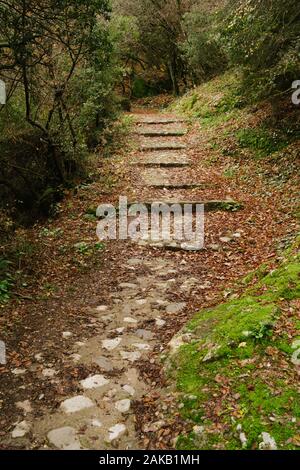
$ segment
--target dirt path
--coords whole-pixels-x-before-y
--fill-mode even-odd
[[[258,225],[264,226],[267,214],[275,221],[268,226],[266,236],[279,236],[275,213],[259,212],[252,199],[244,211],[236,212],[241,207],[232,200],[243,200],[243,192],[236,187],[232,189],[218,171],[207,167],[194,155],[195,143],[192,136],[187,133],[187,124],[176,117],[156,114],[137,114],[134,139],[137,147],[126,160],[125,164],[130,167],[131,202],[173,201],[181,203],[185,201],[204,202],[206,210],[206,250],[172,240],[164,243],[151,241],[135,244],[119,241],[109,248],[103,266],[73,288],[81,291],[81,304],[77,306],[69,295],[46,308],[53,316],[48,319],[53,327],[49,338],[46,324],[36,327],[37,335],[32,335],[33,355],[29,378],[27,369],[19,366],[8,371],[13,377],[10,387],[7,420],[3,423],[8,431],[2,433],[3,448],[110,449],[134,449],[157,446],[152,441],[163,426],[160,413],[151,408],[153,402],[159,401],[163,390],[164,402],[161,407],[168,412],[168,398],[160,365],[160,357],[170,340],[188,318],[200,307],[213,304],[227,281],[238,277],[256,266],[273,251],[272,246],[266,246],[263,236],[256,242],[259,248],[253,256],[253,247]],[[72,304],[72,321],[60,315],[59,327],[55,327],[58,311],[64,312],[68,302]],[[172,447],[172,433],[167,430],[159,434],[163,442],[160,447]],[[52,347],[52,359],[46,358],[40,351],[46,345]],[[64,352],[54,349],[55,335],[64,343]],[[49,387],[54,387],[58,396],[45,401]],[[32,328],[29,317],[23,321],[24,330]],[[97,301],[99,286],[103,289],[102,302]],[[72,386],[66,386],[61,393],[64,382],[72,382]],[[257,225],[253,225],[253,213],[257,216]],[[27,331],[21,334],[24,343]],[[171,420],[177,415],[173,410]],[[78,314],[84,310],[84,316]]]

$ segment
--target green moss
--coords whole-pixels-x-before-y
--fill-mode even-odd
[[[239,145],[243,148],[247,148],[253,151],[259,157],[264,157],[272,154],[286,147],[288,143],[286,135],[274,130],[269,129],[265,127],[260,128],[253,128],[243,129],[237,132],[237,138]]]
[[[210,127],[219,125],[231,119],[237,115],[242,104],[241,97],[239,91],[239,73],[231,71],[212,80],[203,84],[195,90],[187,94],[170,107],[171,109],[192,118],[200,120],[203,127],[208,126]]]
[[[182,417],[195,425],[201,424],[208,430],[201,438],[193,433],[180,437],[177,443],[178,449],[210,449],[215,448],[238,449],[242,447],[236,425],[240,424],[247,438],[247,449],[258,448],[261,432],[269,432],[274,438],[280,448],[292,449],[297,447],[292,440],[297,434],[297,421],[300,417],[299,391],[296,383],[290,382],[281,370],[280,361],[276,367],[276,373],[270,368],[271,375],[267,380],[268,372],[259,364],[270,361],[265,351],[270,348],[277,354],[290,358],[293,351],[292,344],[295,339],[290,337],[284,330],[274,341],[273,334],[273,326],[280,316],[282,303],[300,298],[300,268],[298,248],[299,238],[295,245],[286,252],[284,259],[276,269],[266,274],[268,266],[264,265],[249,278],[249,282],[257,281],[241,297],[200,313],[186,326],[185,331],[193,334],[194,340],[189,344],[182,346],[176,354],[170,358],[170,372],[175,377],[182,404]],[[217,431],[208,418],[208,411],[212,408],[217,417],[217,421],[221,426]],[[218,397],[220,409],[214,410],[214,397]],[[295,320],[289,319],[296,329],[299,325],[295,315]]]

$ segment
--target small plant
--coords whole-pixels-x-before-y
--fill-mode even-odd
[[[100,251],[104,249],[104,244],[99,242],[93,245],[85,242],[81,242],[74,245],[75,250],[81,255],[86,256],[92,255],[94,251]]]
[[[8,270],[9,265],[11,264],[8,260],[2,259],[0,259],[0,305],[6,303],[10,298],[10,292],[13,282],[12,276],[11,275]]]

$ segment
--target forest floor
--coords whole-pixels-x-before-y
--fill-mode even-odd
[[[125,118],[132,121],[128,142],[113,158],[101,161],[98,178],[67,193],[55,219],[26,231],[26,242],[22,242],[24,257],[30,259],[30,268],[16,298],[3,307],[1,314],[1,338],[6,344],[7,364],[0,367],[0,405],[1,415],[0,448],[5,449],[168,449],[177,446],[184,448],[227,448],[243,448],[242,427],[237,436],[224,421],[221,398],[233,393],[232,415],[236,421],[245,408],[237,406],[242,395],[217,371],[214,377],[222,389],[216,391],[209,412],[199,414],[196,407],[204,405],[194,391],[203,384],[187,385],[187,391],[175,385],[178,380],[165,371],[164,362],[170,351],[170,342],[199,311],[239,296],[246,287],[240,280],[267,262],[272,271],[282,259],[281,250],[289,246],[297,231],[296,204],[298,187],[294,175],[279,184],[274,175],[280,172],[278,163],[246,159],[233,163],[226,158],[217,158],[218,150],[211,142],[213,130],[200,128],[198,122],[179,119],[177,115],[142,109]],[[96,234],[96,208],[101,204],[111,203],[117,206],[121,194],[131,202],[160,201],[221,201],[214,211],[207,210],[205,216],[205,249],[190,251],[174,246],[118,240],[99,243]],[[277,382],[276,396],[282,394],[288,380],[295,388],[298,378],[296,367],[285,357],[286,375]],[[281,447],[298,446],[296,429],[300,417],[291,414],[292,430],[278,443]],[[299,300],[291,297],[287,316],[294,312],[299,318]],[[268,352],[279,368],[283,353]],[[259,425],[250,445],[254,449],[261,431]],[[212,439],[201,441],[205,426]],[[234,440],[224,438],[224,433],[234,434]],[[24,241],[24,232],[19,232],[16,239]],[[245,387],[253,384],[249,373]],[[148,136],[150,130],[162,135]],[[291,338],[297,335],[290,325]]]

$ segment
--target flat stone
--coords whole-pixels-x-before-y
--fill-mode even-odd
[[[94,389],[102,387],[110,383],[108,382],[111,382],[102,375],[93,375],[95,376],[91,376],[86,379],[81,381],[80,383],[83,388],[88,390],[90,389]]]
[[[134,362],[140,359],[141,357],[141,353],[137,351],[133,352],[120,351],[120,353],[121,357],[125,360],[128,360],[130,362]]]
[[[154,336],[154,335],[151,331],[142,329],[138,329],[136,332],[136,335],[142,339],[147,340],[151,340]]]
[[[159,129],[139,128],[137,131],[138,134],[147,137],[157,137],[172,136],[176,137],[177,136],[182,136],[186,134],[187,130],[185,129]]]
[[[133,324],[137,324],[138,322],[139,321],[131,317],[125,317],[123,321],[126,323]]]
[[[156,324],[156,326],[161,327],[163,327],[166,323],[167,322],[160,318],[157,318],[155,322]]]
[[[119,286],[120,288],[125,289],[136,289],[138,286],[136,284],[130,283],[121,283]]]
[[[104,305],[103,305],[96,307],[96,310],[99,312],[103,312],[107,311],[108,307]]]
[[[119,346],[122,341],[122,338],[113,338],[115,339],[102,340],[102,347],[107,350],[110,351],[111,351],[115,349]]]
[[[147,351],[151,350],[151,346],[147,345],[149,344],[139,343],[134,343],[133,346],[138,349],[143,351]]]
[[[128,385],[124,385],[122,388],[125,392],[132,396],[134,396],[136,392],[134,388],[132,386]]]
[[[158,181],[156,182],[149,182],[147,186],[152,187],[158,189],[179,190],[186,190],[201,189],[205,189],[212,186],[206,183],[191,183],[185,182],[171,183],[167,183],[169,182],[163,183],[159,181]]]
[[[71,332],[63,332],[62,336],[63,336],[64,339],[68,339],[72,337],[73,335],[73,333]]]
[[[186,303],[182,302],[183,303],[175,303],[169,304],[166,308],[166,312],[169,314],[176,314],[182,312],[182,310],[186,307]]]
[[[28,400],[26,400],[22,402],[17,402],[16,405],[17,408],[22,410],[25,414],[31,413],[33,411],[32,409],[31,402]]]
[[[136,258],[132,258],[128,260],[127,263],[130,266],[137,266],[143,263],[143,260]]]
[[[220,240],[222,243],[230,243],[232,240],[232,238],[230,237],[221,237]]]
[[[194,251],[194,252],[203,250],[204,246],[203,242],[193,242],[195,243],[187,242],[183,242],[182,244],[181,242],[180,248],[185,251]]]
[[[75,354],[77,353],[73,354],[70,356],[74,362],[79,362],[82,358],[83,357],[79,354]]]
[[[93,402],[88,398],[84,396],[77,396],[72,398],[68,399],[61,403],[60,407],[65,413],[69,414],[78,412],[95,406]]]
[[[142,151],[150,151],[169,150],[184,150],[187,148],[185,144],[181,144],[176,142],[166,142],[162,143],[153,143],[143,144],[140,149]]]
[[[183,207],[186,205],[191,205],[194,213],[196,212],[196,207],[200,205],[204,205],[205,212],[212,212],[217,211],[234,212],[243,209],[243,204],[236,201],[230,200],[211,200],[193,201],[174,199],[176,198],[170,199],[163,198],[150,201],[128,201],[128,207],[138,203],[143,203],[147,209],[151,209],[153,204],[166,204],[170,206],[174,204],[177,204]]]
[[[99,356],[101,357],[96,358],[93,362],[97,364],[100,368],[108,372],[112,371],[114,367],[113,366],[112,362],[110,360],[103,356]]]
[[[259,444],[259,449],[262,450],[277,450],[277,445],[275,440],[270,434],[266,432],[262,432],[261,437],[263,441]]]
[[[123,400],[118,401],[115,403],[115,407],[118,411],[122,413],[126,413],[129,412],[131,405],[131,401],[129,399],[125,399]]]
[[[148,299],[137,299],[136,302],[137,305],[141,306],[146,305],[148,301],[146,300]]]
[[[117,334],[123,334],[125,330],[125,328],[123,327],[121,327],[114,330]]]
[[[49,443],[59,449],[64,450],[80,450],[81,446],[80,442],[76,434],[76,430],[71,427],[64,427],[62,428],[56,429],[49,432],[47,436]]]
[[[150,167],[173,168],[182,168],[190,166],[190,160],[184,155],[177,153],[172,153],[168,152],[152,152],[148,154],[144,154],[140,157],[132,162],[132,165],[142,166],[152,168]]]
[[[92,419],[90,422],[91,426],[98,428],[101,428],[103,426],[101,422],[97,419]]]
[[[12,370],[12,374],[17,376],[19,375],[23,375],[27,372],[26,369],[17,368]]]
[[[127,429],[125,425],[123,424],[117,424],[108,429],[109,434],[108,437],[108,442],[112,442],[117,440],[121,438],[127,431]]]
[[[30,426],[29,423],[24,420],[16,425],[16,426],[12,432],[12,437],[13,439],[17,438],[21,438],[25,436],[30,430]]]
[[[177,117],[165,117],[157,116],[153,115],[155,116],[139,116],[136,118],[136,122],[142,124],[151,124],[155,125],[164,124],[171,124],[176,123],[185,122],[185,119]]]

